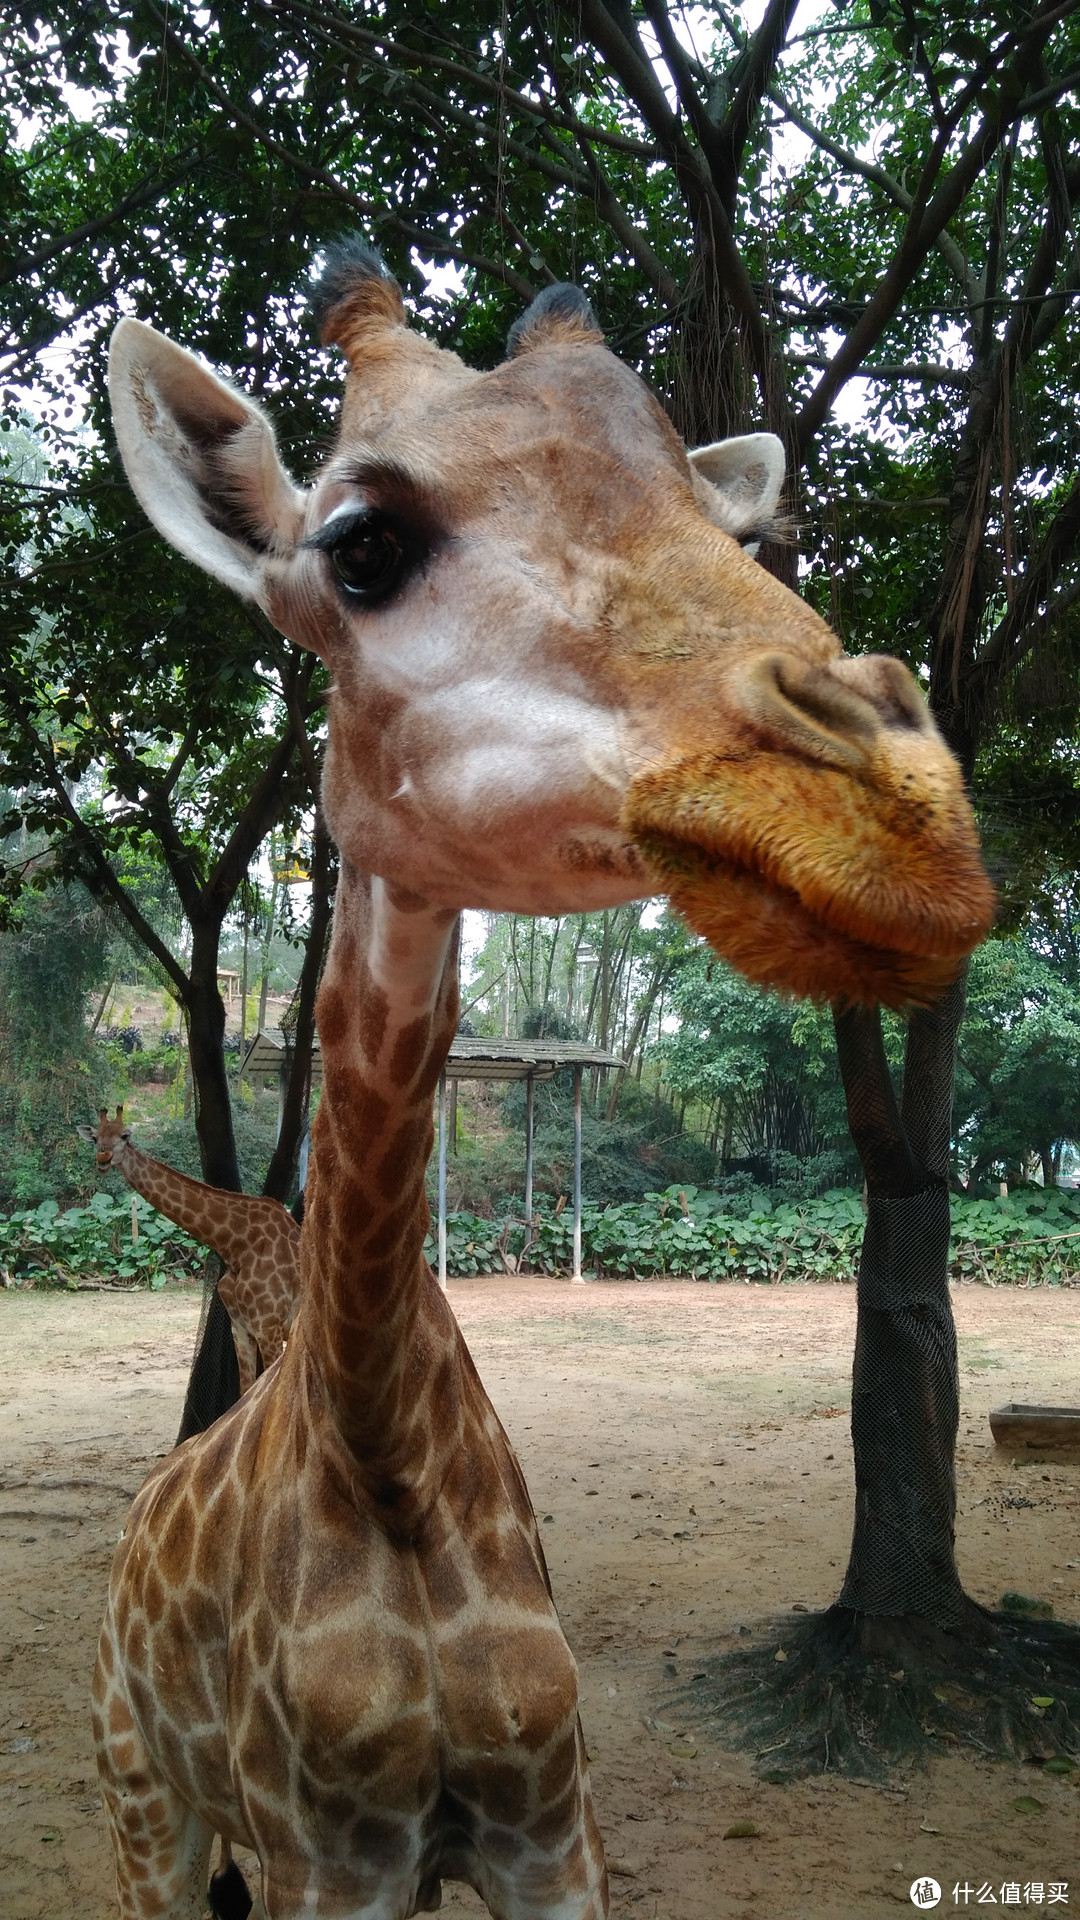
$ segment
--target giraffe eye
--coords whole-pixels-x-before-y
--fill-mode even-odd
[[[331,563],[338,580],[349,593],[365,598],[381,597],[395,584],[404,564],[404,554],[400,541],[388,527],[369,530],[330,550]]]
[[[354,515],[334,520],[304,544],[327,552],[335,578],[347,596],[355,601],[372,604],[388,596],[399,583],[412,558],[405,536],[384,515],[363,508]]]

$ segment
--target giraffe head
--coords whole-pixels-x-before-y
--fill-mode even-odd
[[[77,1131],[82,1138],[96,1146],[96,1162],[99,1169],[105,1170],[112,1166],[114,1151],[130,1140],[131,1124],[125,1125],[122,1104],[116,1108],[115,1118],[110,1119],[106,1108],[99,1109],[99,1119],[96,1129],[86,1125],[79,1125]]]
[[[117,439],[133,486],[151,519],[182,552],[259,604],[281,631],[325,658],[333,678],[323,804],[341,850],[360,869],[385,875],[437,903],[557,914],[665,891],[715,947],[752,979],[807,994],[900,1004],[933,999],[988,927],[994,908],[961,778],[904,666],[885,657],[849,658],[810,607],[760,568],[749,551],[769,522],[782,484],[783,450],[766,434],[687,453],[644,383],[609,352],[585,299],[572,288],[549,288],[512,328],[506,361],[480,374],[408,328],[399,288],[370,250],[354,242],[332,255],[314,295],[323,341],[339,346],[349,363],[337,446],[306,493],[286,476],[264,413],[151,328],[125,319],[114,334],[110,374]]]

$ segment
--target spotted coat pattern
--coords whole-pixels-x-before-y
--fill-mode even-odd
[[[250,1196],[210,1186],[182,1174],[133,1146],[121,1107],[111,1119],[103,1109],[96,1129],[84,1131],[96,1142],[98,1167],[114,1169],[161,1213],[218,1254],[226,1267],[216,1287],[230,1318],[243,1395],[256,1379],[260,1355],[264,1369],[270,1367],[281,1353],[295,1314],[299,1287],[299,1226],[279,1201],[263,1196]]]

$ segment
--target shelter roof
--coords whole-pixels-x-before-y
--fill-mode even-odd
[[[620,1055],[576,1041],[509,1038],[479,1038],[459,1036],[454,1040],[445,1066],[448,1079],[502,1080],[549,1079],[561,1069],[578,1066],[619,1068],[625,1064]],[[249,1044],[240,1069],[241,1078],[275,1078],[288,1058],[288,1040],[279,1027],[260,1031]],[[318,1039],[313,1048],[312,1076],[315,1086],[321,1081],[321,1060]]]

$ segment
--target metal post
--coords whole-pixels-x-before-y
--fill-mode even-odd
[[[525,1237],[519,1264],[519,1272],[531,1242],[533,1229],[533,1140],[534,1118],[534,1076],[530,1071],[526,1077],[526,1134],[524,1210],[525,1218]]]
[[[447,1286],[446,1199],[447,1145],[446,1112],[446,1070],[440,1076],[438,1090],[438,1284],[445,1291]]]
[[[581,1165],[582,1143],[582,1066],[578,1063],[574,1069],[574,1176],[573,1199],[574,1216],[573,1223],[573,1264],[572,1283],[583,1284],[581,1265]]]

